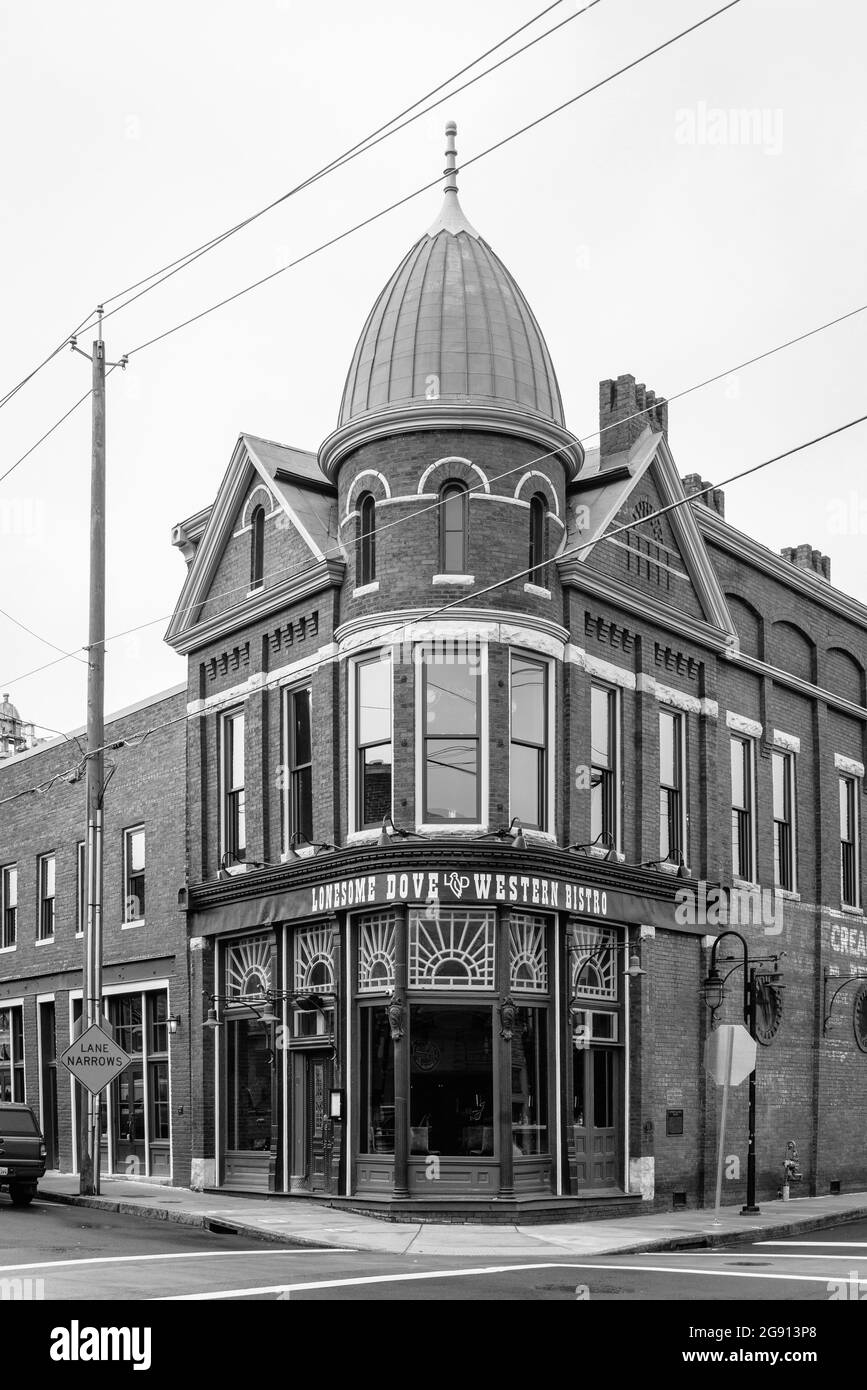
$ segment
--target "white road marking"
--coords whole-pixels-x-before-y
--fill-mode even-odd
[[[552,1262],[523,1265],[483,1267],[465,1270],[434,1271],[328,1280],[201,1293],[161,1296],[157,1301],[199,1301],[297,1292],[329,1288],[338,1288],[367,1285],[498,1274],[548,1269],[591,1270],[599,1274],[611,1271],[697,1275],[715,1279],[724,1277],[819,1283],[827,1285],[829,1279],[824,1275],[793,1274],[666,1266],[626,1265],[604,1263]]]
[[[340,1247],[264,1250],[260,1247],[254,1250],[235,1251],[171,1252],[160,1254],[153,1254],[95,1257],[15,1264],[0,1267],[0,1274],[32,1269],[45,1269],[167,1260],[251,1257],[294,1256],[322,1254],[356,1253],[353,1247],[339,1248]]]
[[[850,1249],[867,1249],[867,1242],[825,1241],[805,1241],[788,1240],[786,1241],[769,1241],[753,1242],[757,1246],[777,1246],[784,1245],[810,1247],[830,1247]]]

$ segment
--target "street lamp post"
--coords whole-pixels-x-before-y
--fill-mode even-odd
[[[717,953],[721,942],[727,937],[735,937],[740,944],[743,954],[743,1020],[752,1038],[756,1039],[756,965],[750,961],[747,942],[741,934],[732,930],[726,930],[715,939],[712,949],[709,974],[704,986],[704,998],[714,1012],[722,1001],[724,980],[720,976],[717,967]],[[747,1170],[747,1198],[741,1214],[757,1214],[761,1210],[756,1204],[756,1071],[754,1067],[749,1076],[748,1087],[748,1147]]]

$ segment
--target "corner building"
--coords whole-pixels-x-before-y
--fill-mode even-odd
[[[759,1196],[776,1195],[787,1141],[794,1138],[808,1186],[863,1183],[867,1109],[858,1023],[826,1040],[824,971],[841,981],[867,964],[862,908],[866,610],[829,586],[827,558],[802,546],[779,558],[726,525],[720,492],[656,515],[702,485],[698,476],[681,481],[668,444],[666,404],[627,375],[600,385],[600,450],[586,451],[566,426],[554,367],[536,318],[512,276],[462,212],[454,179],[454,129],[449,126],[444,208],[381,291],[357,341],[335,429],[315,454],[241,434],[214,504],[174,528],[188,572],[166,640],[189,659],[187,744],[190,962],[193,1186],[314,1194],[387,1213],[593,1215],[700,1202],[711,1185],[716,1093],[703,1071],[709,941],[721,928],[707,912],[707,882],[773,908],[739,926],[753,954],[788,955],[763,967],[759,1097]],[[716,1016],[737,1018],[736,982]],[[743,1183],[733,1179],[725,1199],[743,1200]],[[737,1097],[731,1133],[746,1132]],[[837,1107],[854,1086],[846,1125]]]

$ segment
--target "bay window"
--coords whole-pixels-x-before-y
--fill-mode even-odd
[[[359,830],[380,824],[392,811],[392,668],[390,656],[377,654],[368,659],[359,661],[354,668],[355,807],[355,829]]]
[[[511,657],[510,680],[510,816],[520,818],[522,826],[543,830],[548,829],[548,664],[513,652]]]
[[[422,651],[419,668],[421,696],[422,752],[422,820],[429,824],[448,823],[479,824],[482,816],[481,744],[482,740],[481,655],[478,645],[443,644]]]

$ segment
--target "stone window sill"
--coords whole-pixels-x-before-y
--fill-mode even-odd
[[[846,914],[863,920],[865,916],[863,907],[857,907],[853,905],[845,904],[841,904],[841,911]]]
[[[534,584],[526,581],[523,587],[525,592],[532,595],[550,600],[552,596],[551,590],[545,587]]]
[[[353,597],[359,597],[374,593],[379,591],[379,580],[356,587],[353,591]]]
[[[471,575],[459,574],[435,574],[432,579],[432,585],[453,585],[465,587],[469,587],[475,584],[475,577]]]

